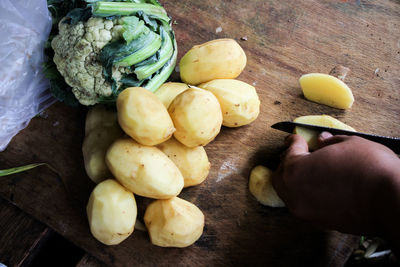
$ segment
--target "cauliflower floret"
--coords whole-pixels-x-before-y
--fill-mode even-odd
[[[74,25],[70,25],[61,20],[59,24],[59,33],[52,41],[51,45],[55,53],[53,60],[57,66],[57,68],[64,78],[67,84],[72,87],[72,91],[81,104],[86,105],[91,105],[96,104],[99,96],[111,96],[111,86],[104,78],[102,65],[98,58],[99,53],[105,45],[119,36],[121,25],[116,25],[117,21],[113,21],[102,18],[91,18],[86,22],[79,22]],[[126,70],[121,67],[113,67],[113,78],[118,81],[122,76],[121,70],[126,73]]]

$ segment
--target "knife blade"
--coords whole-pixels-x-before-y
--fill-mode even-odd
[[[375,142],[382,144],[393,150],[396,154],[400,154],[400,138],[394,137],[374,135],[375,134],[370,134],[345,130],[328,127],[314,125],[306,124],[296,122],[286,121],[282,121],[284,122],[279,122],[272,125],[271,127],[275,129],[283,131],[289,133],[293,133],[296,126],[302,127],[308,129],[314,130],[320,132],[327,131],[334,135],[339,135],[358,136],[369,140]]]

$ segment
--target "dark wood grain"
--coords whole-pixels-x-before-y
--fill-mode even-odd
[[[39,222],[16,207],[4,200],[0,198],[0,262],[8,266],[28,266],[44,242],[45,242],[52,231],[42,223]]]
[[[94,257],[88,254],[85,254],[76,266],[77,267],[107,267],[107,265],[101,262]]]
[[[178,43],[180,57],[192,46],[212,39],[227,37],[236,39],[245,50],[248,60],[246,68],[238,79],[256,86],[262,103],[260,117],[251,125],[235,129],[224,128],[214,141],[205,148],[212,164],[210,176],[201,186],[185,189],[180,196],[194,203],[204,212],[206,219],[204,234],[193,246],[184,249],[162,248],[151,245],[145,232],[137,231],[120,245],[107,247],[96,241],[90,234],[85,213],[85,206],[93,185],[84,172],[81,150],[84,128],[85,108],[73,109],[57,103],[47,110],[48,118],[34,118],[28,127],[15,137],[5,152],[0,153],[0,168],[35,162],[48,162],[58,170],[64,180],[66,188],[49,169],[41,168],[0,180],[0,195],[11,201],[102,261],[112,266],[153,265],[217,266],[223,265],[304,266],[342,266],[358,237],[321,230],[294,218],[284,209],[271,209],[258,204],[247,189],[248,176],[251,168],[260,163],[273,167],[282,148],[283,134],[269,127],[277,121],[291,120],[300,115],[329,114],[361,131],[384,135],[400,136],[400,5],[399,1],[351,1],[311,0],[295,1],[285,0],[209,1],[189,1],[162,1],[170,15],[178,23],[174,27]],[[302,74],[312,72],[329,72],[337,63],[352,69],[346,80],[355,97],[355,102],[351,110],[343,111],[307,101],[302,97],[298,82]],[[138,198],[139,219],[149,200]],[[177,80],[178,74],[174,72],[173,79]],[[222,28],[222,32],[215,32],[218,27]],[[247,41],[239,40],[246,35]]]

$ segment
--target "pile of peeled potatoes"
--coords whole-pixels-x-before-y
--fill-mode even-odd
[[[247,59],[243,50],[236,41],[229,39],[218,39],[193,47],[182,58],[179,65],[182,83],[169,82],[164,84],[154,93],[140,87],[130,87],[121,92],[116,103],[116,109],[98,105],[88,111],[86,120],[83,150],[85,168],[88,175],[97,184],[90,196],[87,208],[87,213],[91,232],[96,239],[107,245],[119,244],[133,233],[137,219],[137,208],[134,195],[150,198],[155,200],[147,206],[143,220],[153,244],[165,247],[186,247],[198,240],[202,234],[205,221],[202,211],[195,205],[178,197],[183,188],[200,184],[207,178],[210,168],[210,164],[204,147],[213,140],[221,130],[222,125],[229,127],[237,127],[248,124],[255,120],[259,114],[260,102],[255,87],[236,79],[245,67]]]

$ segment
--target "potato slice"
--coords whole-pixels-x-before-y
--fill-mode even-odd
[[[133,233],[137,214],[137,207],[134,195],[122,186],[116,181],[112,179],[108,179],[98,184],[93,191],[90,196],[87,208],[87,214],[92,235],[101,242],[107,245],[115,245],[120,243]]]
[[[258,165],[252,169],[250,176],[249,183],[249,189],[252,195],[262,204],[271,207],[284,207],[285,203],[282,200],[277,194],[275,190],[272,185],[271,179],[272,171],[266,167],[262,166],[263,165]]]
[[[344,82],[333,76],[327,74],[315,73],[312,73],[301,76],[299,81],[304,95],[306,99],[322,104],[336,108],[343,109],[347,109],[351,107],[354,101],[354,98],[351,90]]]
[[[179,170],[173,162],[161,151],[157,147],[143,146],[129,138],[116,140],[108,150],[106,156],[106,163],[114,177],[124,186],[129,190],[138,195],[151,198],[160,199],[167,199],[178,195],[181,191],[184,184],[184,180]]]
[[[85,138],[83,142],[82,149],[85,169],[88,176],[93,182],[98,183],[108,178],[112,177],[111,173],[108,168],[105,162],[105,156],[107,151],[109,147],[116,139],[120,138],[124,135],[122,131],[116,122],[116,111],[115,113],[115,125],[108,127],[98,127],[91,131]]]
[[[174,136],[179,142],[189,147],[205,146],[215,138],[220,131],[222,124],[222,114],[220,105],[216,97],[211,92],[198,88],[190,88],[176,97],[169,107],[168,111],[176,128]]]
[[[171,137],[175,129],[167,110],[160,100],[152,93],[144,88],[138,87],[132,87],[126,89],[120,93],[117,99],[118,121],[125,133],[141,144],[150,146],[152,145],[156,145],[165,141]]]
[[[167,82],[162,85],[155,93],[156,97],[157,96],[167,109],[172,102],[176,97],[178,95],[188,89],[189,87],[188,85],[184,83],[172,82]]]
[[[260,101],[255,88],[247,83],[238,80],[230,79],[216,79],[198,86],[213,93],[217,98],[221,106],[223,118],[223,125],[229,127],[237,127],[249,124],[256,119],[260,111]]]
[[[294,122],[297,122],[307,124],[322,126],[333,128],[341,129],[351,131],[356,131],[355,129],[332,117],[328,115],[311,115],[307,116],[302,116],[295,119]],[[301,127],[295,127],[294,133],[302,136],[307,142],[310,150],[316,150],[318,147],[318,143],[317,139],[320,132],[305,128]]]
[[[197,185],[201,183],[205,180],[208,175],[210,167],[210,163],[207,156],[205,149],[201,146],[192,148],[187,147],[178,141],[174,138],[170,138],[170,139],[163,143],[156,146],[169,157],[175,164],[181,172],[184,179],[184,187],[187,187]]]
[[[177,197],[166,200],[157,200],[151,203],[147,208],[144,217],[144,221],[149,233],[152,244],[163,247],[186,247],[192,245],[195,241],[199,239],[203,232],[204,224],[204,216],[200,209],[193,204]]]
[[[180,75],[183,82],[193,85],[196,85],[216,79],[233,79],[239,76],[239,75],[245,67],[247,60],[245,53],[238,43],[232,39],[216,39],[193,47],[183,56],[180,62]]]

